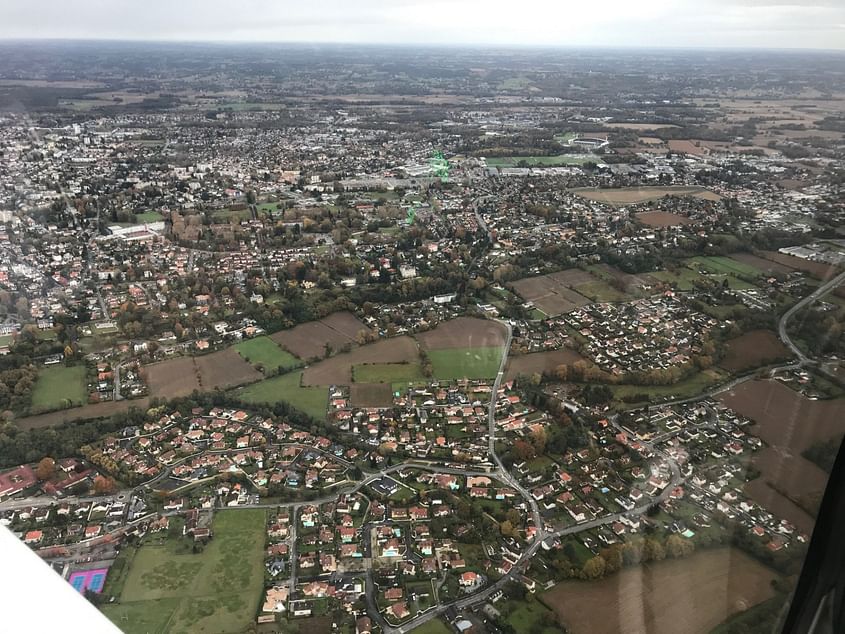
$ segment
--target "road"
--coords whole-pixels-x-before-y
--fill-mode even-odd
[[[490,474],[520,493],[527,503],[531,511],[532,520],[537,532],[533,540],[523,552],[511,571],[483,590],[452,602],[436,606],[399,627],[390,626],[384,619],[381,613],[369,610],[370,617],[376,620],[381,626],[385,634],[405,634],[442,614],[451,608],[462,610],[487,600],[491,595],[505,586],[517,572],[523,569],[547,536],[537,502],[533,497],[505,468],[495,450],[496,426],[496,408],[498,392],[502,382],[512,339],[512,326],[507,322],[496,320],[508,330],[501,362],[492,389],[490,402],[488,406],[488,452],[496,466],[495,471]],[[461,475],[472,475],[462,471]]]
[[[26,508],[36,508],[58,504],[66,503],[71,504],[76,504],[117,500],[126,502],[130,501],[133,490],[127,489],[119,491],[104,498],[103,496],[70,496],[62,498],[55,498],[46,495],[38,497],[18,499],[14,499],[0,502],[0,511],[9,511],[18,510]]]
[[[783,343],[788,346],[794,355],[800,360],[801,364],[807,364],[814,361],[806,356],[803,352],[791,339],[787,331],[787,323],[795,314],[808,305],[830,292],[835,288],[845,283],[845,272],[838,275],[819,287],[812,293],[797,303],[784,313],[779,322],[778,329],[779,336]]]
[[[113,380],[114,385],[113,400],[116,401],[120,400],[123,398],[120,391],[121,385],[120,376],[121,362],[114,363]]]
[[[509,322],[496,320],[507,329],[507,337],[500,365],[492,390],[491,400],[488,410],[488,453],[496,465],[495,476],[502,481],[519,492],[527,501],[531,510],[533,522],[538,531],[537,539],[542,541],[544,526],[537,501],[533,497],[505,468],[495,450],[496,430],[496,408],[498,391],[501,385],[512,339],[512,328]]]
[[[296,573],[298,565],[297,552],[297,519],[299,508],[299,504],[292,507],[291,520],[289,523],[290,529],[290,535],[289,558],[290,566],[289,595],[290,599],[294,596],[296,584]]]

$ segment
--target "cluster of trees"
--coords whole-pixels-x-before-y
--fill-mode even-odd
[[[0,409],[19,411],[26,410],[29,405],[32,388],[37,378],[37,371],[34,365],[28,363],[20,367],[0,370]],[[27,359],[21,359],[25,364]]]
[[[608,403],[613,397],[613,391],[606,385],[588,384],[582,389],[581,396],[583,400],[587,405],[592,406]]]
[[[702,353],[695,356],[690,363],[663,368],[627,373],[620,375],[612,375],[591,362],[582,359],[572,364],[563,364],[555,368],[553,372],[545,374],[545,380],[575,383],[587,383],[585,396],[594,399],[593,405],[607,402],[613,397],[595,384],[672,385],[687,377],[697,369],[702,369],[712,365],[716,346],[707,339],[702,345]]]
[[[126,483],[133,486],[138,484],[144,479],[136,473],[126,471],[110,456],[104,454],[95,447],[91,445],[86,444],[79,449],[79,453],[86,459],[94,465],[103,471],[110,474],[116,474]]]
[[[554,568],[561,578],[578,578],[588,580],[596,580],[612,574],[623,568],[653,561],[660,561],[666,558],[681,558],[691,555],[695,550],[695,543],[676,534],[671,534],[663,540],[659,536],[637,537],[623,543],[611,545],[601,550],[599,554],[587,560],[580,569],[572,562],[577,558],[572,544],[567,544],[559,551],[553,561]]]
[[[837,436],[830,439],[816,442],[802,452],[802,456],[814,463],[828,473],[831,473],[842,442],[842,436]]]
[[[583,359],[571,364],[562,364],[556,367],[551,378],[561,382],[567,382],[580,383],[584,382],[593,383],[609,383],[617,381],[616,377],[604,371],[596,365]]]
[[[589,438],[584,427],[578,423],[573,422],[567,417],[560,417],[556,423],[532,432],[525,437],[516,439],[502,455],[503,464],[509,468],[516,463],[527,461],[549,454],[560,456],[570,451],[578,451],[588,445]]]
[[[517,538],[519,535],[519,530],[522,524],[522,519],[518,511],[512,508],[507,511],[505,520],[501,522],[499,526],[501,534],[506,537],[510,537]]]
[[[790,324],[790,329],[797,337],[803,341],[809,353],[813,356],[832,354],[842,355],[845,351],[845,312],[845,308],[839,308],[835,310],[820,310],[813,306],[801,312],[799,319],[793,319]]]
[[[93,487],[94,493],[98,495],[107,495],[112,494],[117,491],[117,484],[114,477],[100,475],[94,478]]]
[[[144,412],[136,408],[132,408],[126,412],[117,413],[108,418],[71,422],[59,426],[22,430],[13,423],[7,421],[0,426],[0,468],[39,461],[46,456],[57,456],[62,457],[80,455],[80,450],[84,445],[93,443],[107,434],[115,432],[129,425],[138,425],[144,421]]]
[[[541,428],[531,432],[525,439],[516,439],[508,453],[520,462],[534,459],[535,457],[545,455],[548,439],[545,429]]]
[[[502,602],[496,605],[501,615],[494,619],[495,627],[503,634],[544,634],[550,630],[566,633],[566,629],[560,621],[556,613],[542,606],[533,605],[532,612],[537,608],[539,612],[537,617],[524,624],[524,628],[519,631],[508,621],[509,615],[523,603],[533,604],[536,600],[535,595],[529,592],[523,584],[515,581],[509,581],[504,588],[504,594],[514,601]]]

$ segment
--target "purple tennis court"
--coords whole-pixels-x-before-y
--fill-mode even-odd
[[[108,570],[107,568],[95,569],[75,572],[70,575],[68,581],[77,591],[81,592],[88,590],[98,593],[102,591],[104,583]]]

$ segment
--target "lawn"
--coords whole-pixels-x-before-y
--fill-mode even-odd
[[[748,309],[745,305],[741,304],[715,305],[705,304],[702,311],[718,319],[723,319],[734,318],[734,314],[740,314],[747,313]]]
[[[301,361],[296,357],[278,346],[273,340],[266,336],[261,336],[244,341],[234,346],[237,352],[248,362],[254,366],[265,371],[275,370],[281,367],[284,371],[301,365]]]
[[[258,210],[262,212],[268,213],[279,210],[281,203],[277,202],[265,202],[257,205]]]
[[[555,140],[563,145],[568,144],[572,140],[577,137],[576,133],[569,131],[557,134],[554,137]]]
[[[414,499],[417,493],[415,490],[409,487],[400,485],[396,492],[389,496],[389,500],[401,503],[406,503]]]
[[[691,263],[696,263],[703,269],[713,273],[726,274],[733,274],[751,276],[758,276],[760,271],[749,265],[727,257],[715,256],[700,256],[690,260]]]
[[[319,420],[325,420],[328,395],[327,387],[301,387],[301,381],[302,371],[296,371],[263,380],[233,392],[235,396],[249,403],[256,404],[272,404],[283,400],[296,408]]]
[[[14,336],[10,334],[6,335],[0,335],[0,346],[10,346],[14,339]]]
[[[102,608],[103,613],[126,634],[156,634],[171,631],[168,626],[181,601],[180,597],[150,601],[108,604]]]
[[[144,544],[133,559],[118,604],[104,605],[103,612],[126,633],[169,632],[211,632],[224,633],[244,631],[253,620],[263,585],[263,571],[262,567],[265,523],[265,512],[261,510],[220,511],[214,519],[213,528],[214,537],[199,555],[179,548],[182,537],[169,538],[162,544]]]
[[[226,209],[218,210],[211,213],[213,223],[229,223],[233,221],[249,220],[252,216],[251,212],[249,208],[245,209],[234,210],[226,208]]]
[[[127,545],[122,548],[109,570],[105,584],[102,592],[103,596],[118,596],[122,593],[134,558],[138,551],[136,546]]]
[[[445,625],[438,617],[430,620],[413,630],[414,634],[452,634],[452,630]]]
[[[708,369],[693,375],[689,378],[672,385],[658,385],[654,386],[640,385],[620,385],[610,386],[614,394],[614,399],[618,401],[624,397],[640,394],[648,394],[653,402],[662,400],[687,398],[698,395],[710,387],[728,379],[729,375],[716,369]],[[620,403],[624,407],[633,407],[630,403]]]
[[[513,627],[515,632],[519,632],[556,633],[561,631],[554,624],[556,621],[555,614],[539,602],[535,600],[530,602],[525,602],[509,601],[507,605],[514,610],[504,619]]]
[[[487,347],[453,348],[427,351],[432,365],[434,376],[440,380],[453,380],[466,378],[487,379],[496,378],[502,356],[502,348],[498,346]]]
[[[575,536],[570,537],[564,542],[565,554],[574,566],[581,568],[588,560],[594,556],[592,552],[578,539]]]
[[[135,214],[137,224],[150,223],[158,222],[163,220],[165,218],[159,212],[151,211]]]
[[[710,280],[720,283],[727,279],[730,289],[742,289],[753,288],[754,285],[735,277],[741,271],[735,270],[729,274],[724,272],[710,260],[729,260],[725,258],[697,258],[689,261],[675,271],[663,270],[649,273],[649,275],[659,280],[675,284],[678,290],[687,291],[692,290],[694,282],[698,280]],[[700,270],[710,274],[701,274]]]
[[[352,366],[352,374],[354,382],[363,383],[400,383],[424,380],[424,376],[420,365],[415,363],[369,363],[367,364],[360,364]]]
[[[31,410],[37,411],[53,410],[83,404],[87,401],[86,394],[86,366],[80,366],[66,367],[62,365],[57,365],[41,370],[32,392],[31,403]]]

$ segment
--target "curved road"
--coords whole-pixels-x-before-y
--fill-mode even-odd
[[[835,288],[845,283],[845,272],[842,272],[824,284],[820,286],[812,293],[797,303],[784,313],[779,322],[778,329],[778,333],[780,338],[790,349],[795,356],[797,356],[801,364],[807,364],[815,361],[805,355],[791,339],[787,332],[787,323],[796,313],[808,305],[830,292]]]

